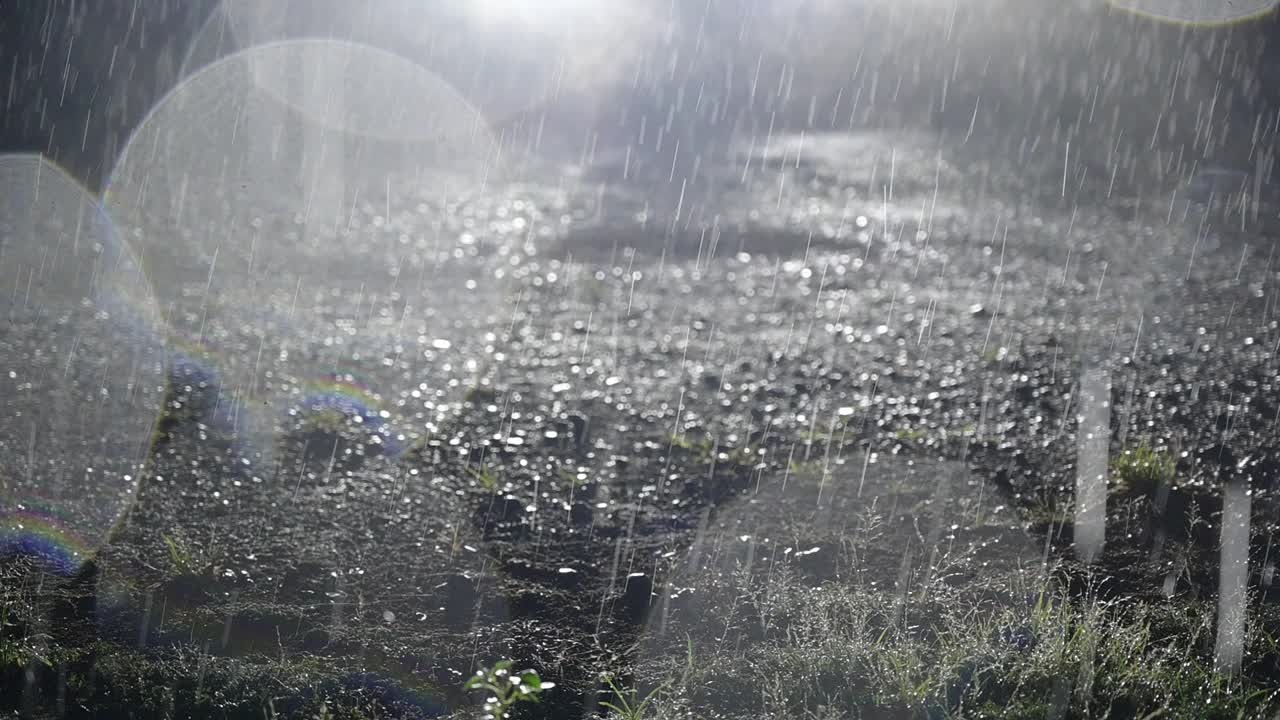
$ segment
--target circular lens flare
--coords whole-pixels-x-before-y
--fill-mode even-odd
[[[34,556],[51,571],[71,574],[103,543],[132,502],[144,470],[165,388],[165,355],[159,312],[138,262],[101,209],[96,199],[59,167],[35,154],[0,155],[0,364],[0,534],[0,554]]]
[[[129,141],[110,178],[106,206],[118,223],[128,229],[168,317],[171,346],[181,351],[183,372],[214,390],[202,395],[215,424],[264,477],[274,473],[284,407],[307,381],[351,360],[375,387],[384,387],[395,361],[363,369],[383,339],[404,340],[410,304],[439,310],[443,305],[414,298],[415,290],[442,295],[491,289],[476,281],[470,258],[444,246],[435,209],[455,203],[495,175],[495,143],[479,112],[437,75],[394,54],[345,41],[301,40],[264,45],[231,55],[189,76],[158,105]],[[380,407],[352,411],[351,417],[383,421]],[[327,409],[341,412],[358,406],[338,404]]]
[[[261,3],[248,0],[222,0],[190,44],[179,75],[184,77],[239,50],[282,41],[322,38],[350,41],[396,51],[445,78],[494,122],[503,121],[567,95],[600,95],[629,81],[659,36],[662,25],[638,3],[595,3],[582,0],[554,0],[550,2],[522,2],[518,0],[484,0],[479,2],[426,4],[413,0],[326,0]],[[277,72],[276,67],[265,63],[261,70],[266,76]],[[372,77],[369,94],[378,89],[380,78]],[[379,110],[388,104],[385,97],[371,107]]]
[[[1280,3],[1275,0],[1110,0],[1113,6],[1148,18],[1182,24],[1211,26],[1237,23],[1256,19],[1273,12]]]

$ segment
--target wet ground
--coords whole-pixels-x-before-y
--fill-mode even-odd
[[[476,705],[460,686],[477,668],[507,656],[558,684],[527,717],[588,717],[608,694],[601,672],[657,698],[658,717],[936,717],[964,708],[1019,707],[1040,693],[1056,718],[1159,708],[1159,691],[1079,674],[1069,687],[991,682],[943,636],[969,619],[990,617],[972,641],[997,654],[1047,652],[1051,609],[1111,603],[1180,618],[1213,616],[1223,484],[1233,478],[1252,486],[1249,623],[1243,682],[1223,688],[1194,685],[1207,698],[1262,692],[1241,711],[1264,718],[1280,678],[1280,656],[1272,646],[1276,449],[1274,211],[1206,179],[1108,200],[1100,187],[1020,192],[1017,172],[983,172],[927,135],[777,137],[768,148],[743,147],[693,194],[616,182],[602,193],[589,170],[568,181],[558,168],[442,203],[406,188],[356,210],[359,253],[306,259],[326,283],[225,288],[213,320],[198,299],[165,310],[187,352],[171,363],[169,404],[153,445],[152,468],[126,521],[92,566],[51,593],[30,576],[5,584],[6,635],[23,637],[42,659],[3,670],[9,708],[89,717],[442,716]],[[1073,560],[1071,510],[1075,483],[1081,366],[1110,370],[1110,457],[1147,445],[1175,459],[1176,481],[1109,488],[1106,548],[1092,567]],[[940,646],[959,652],[944,683],[891,686],[905,666],[862,667],[856,657]],[[1211,665],[1212,627],[1170,621],[1169,639]]]

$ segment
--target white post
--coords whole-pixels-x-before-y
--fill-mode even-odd
[[[1087,367],[1081,372],[1078,411],[1079,422],[1077,446],[1077,485],[1075,503],[1074,542],[1077,555],[1085,562],[1091,562],[1101,554],[1105,543],[1108,461],[1110,430],[1110,401],[1111,381],[1110,372],[1103,367]]]
[[[1215,650],[1215,667],[1219,673],[1230,675],[1238,674],[1241,670],[1243,655],[1247,593],[1251,500],[1248,480],[1241,478],[1233,478],[1225,484],[1221,534],[1218,611]]]

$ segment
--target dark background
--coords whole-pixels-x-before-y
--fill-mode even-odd
[[[891,3],[878,0],[775,2],[717,0],[679,3],[645,0],[662,27],[626,86],[575,96],[570,93],[518,114],[490,115],[495,127],[527,131],[538,122],[559,134],[563,148],[580,147],[588,136],[604,147],[624,145],[634,137],[642,117],[680,139],[685,151],[673,159],[671,142],[639,158],[665,174],[676,160],[679,172],[723,149],[730,137],[800,129],[813,131],[870,127],[927,128],[968,144],[979,158],[1007,157],[1029,172],[1060,177],[1065,157],[1072,172],[1103,176],[1117,170],[1119,187],[1184,178],[1205,164],[1253,171],[1261,161],[1269,174],[1271,147],[1257,147],[1256,136],[1274,137],[1279,79],[1276,16],[1232,27],[1205,29],[1160,23],[1112,10],[1100,1],[1048,2],[913,0]],[[4,0],[0,5],[0,68],[6,103],[0,122],[0,150],[40,150],[97,189],[131,131],[175,81],[191,39],[216,6],[215,0]],[[412,27],[395,37],[356,37],[422,61],[466,91],[469,58],[423,57]],[[324,1],[289,5],[307,31],[329,35],[335,30]],[[486,49],[494,73],[521,73],[518,61],[502,65],[501,47]],[[423,23],[420,38],[453,32],[445,12],[438,23]],[[427,2],[424,17],[448,4]]]
[[[0,145],[6,151],[39,151],[52,158],[96,190],[131,131],[154,103],[175,81],[184,43],[216,5],[214,1],[152,2],[148,0],[95,2],[67,0],[4,0],[0,17],[0,56],[4,61],[5,110],[0,121]]]

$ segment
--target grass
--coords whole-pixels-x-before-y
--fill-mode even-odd
[[[601,701],[601,705],[609,710],[620,720],[646,720],[648,711],[658,697],[667,687],[668,683],[661,684],[642,697],[636,689],[625,689],[617,684],[613,677],[606,675],[603,679],[612,693],[612,700]]]
[[[928,430],[917,428],[915,429],[902,429],[895,432],[895,436],[898,440],[914,442],[918,442],[928,437]]]
[[[780,477],[745,485],[760,501],[718,506],[697,574],[660,577],[662,587],[695,587],[694,600],[673,610],[664,635],[645,627],[636,645],[584,668],[590,684],[608,667],[600,717],[627,720],[898,717],[941,718],[1147,717],[1264,718],[1280,701],[1258,664],[1280,659],[1280,644],[1266,629],[1280,626],[1280,612],[1252,606],[1245,675],[1227,679],[1212,670],[1214,605],[1196,597],[1107,601],[1063,590],[1062,566],[1040,567],[1041,537],[1029,556],[984,547],[967,532],[1010,530],[1016,521],[975,527],[970,520],[999,501],[960,478],[945,499],[929,484],[873,468],[864,493],[855,495],[860,460],[834,473],[824,460],[795,458],[786,495],[770,497]],[[563,668],[544,645],[520,645],[519,627],[538,628],[530,619],[481,626],[470,636],[384,623],[380,596],[359,593],[359,580],[333,581],[327,567],[317,582],[299,585],[300,598],[260,611],[270,622],[248,635],[260,643],[236,656],[217,647],[231,609],[237,608],[235,628],[254,621],[254,614],[212,592],[184,604],[175,593],[158,593],[153,624],[163,619],[174,634],[152,647],[137,649],[137,635],[98,643],[92,669],[98,689],[72,690],[68,697],[104,712],[137,707],[160,717],[173,706],[194,717],[404,718],[405,712],[384,696],[338,685],[348,668],[401,663],[400,684],[422,681],[417,665],[428,649],[452,660],[515,654],[542,668]],[[455,662],[457,679],[432,679],[458,720],[478,716],[464,689],[487,693],[492,717],[544,717],[557,700],[533,705],[527,696],[552,688],[511,674],[511,664],[491,666],[468,681],[473,665]],[[35,661],[43,678],[54,676],[67,661],[40,654],[42,639],[31,622],[5,620],[4,613],[20,605],[18,586],[0,583],[0,657],[24,668]],[[210,575],[208,557],[221,569],[227,560],[185,539],[203,536],[173,528],[154,543],[168,584],[185,575]],[[712,442],[672,437],[676,452],[667,470],[688,470],[691,477],[741,475],[746,461],[761,462],[750,447],[741,461],[727,462]],[[1173,460],[1163,452],[1139,448],[1116,461],[1115,477],[1130,486],[1172,479]],[[521,470],[510,464],[467,470],[475,488],[493,492],[522,481]],[[409,598],[394,608],[402,624],[410,609],[444,604],[444,591]],[[554,466],[568,489],[598,471],[587,460],[579,467]],[[303,627],[326,628],[322,647],[302,650]],[[946,529],[958,518],[961,529],[937,543],[923,541],[935,523]],[[747,535],[770,541],[751,556],[741,552]],[[398,636],[420,632],[421,648],[407,651]],[[922,461],[917,479],[950,477]],[[457,495],[478,504],[479,494],[459,487]],[[444,578],[431,576],[417,587],[435,588]],[[376,494],[368,507],[385,508],[386,499]],[[340,628],[330,627],[335,607],[342,613]],[[466,482],[456,465],[447,478]],[[637,679],[623,685],[614,670]],[[235,589],[229,580],[214,589]]]
[[[304,431],[334,435],[339,435],[353,424],[352,418],[337,409],[329,408],[323,408],[307,415],[303,424]]]
[[[762,455],[762,448],[750,444],[735,448],[721,447],[716,439],[710,436],[705,436],[700,439],[694,439],[682,434],[671,434],[670,439],[671,447],[689,455],[696,464],[726,464],[732,467],[752,467],[758,464]]]
[[[1100,598],[1094,579],[1089,591],[1068,590],[1067,578],[1088,572],[1066,560],[1040,565],[1043,539],[1031,538],[1002,550],[977,531],[1000,533],[1003,544],[1018,540],[1017,518],[970,531],[962,528],[934,554],[923,540],[934,522],[948,528],[956,512],[965,517],[974,507],[963,482],[922,506],[919,489],[898,492],[882,484],[867,488],[867,496],[886,498],[886,504],[855,510],[825,490],[844,518],[833,527],[817,523],[812,478],[797,477],[787,498],[768,498],[743,517],[724,517],[703,543],[722,550],[672,583],[697,589],[670,616],[665,639],[652,640],[637,667],[638,687],[663,687],[644,709],[655,720],[706,718],[853,718],[862,717],[1023,719],[1057,717],[1272,718],[1280,700],[1269,664],[1277,663],[1274,608],[1251,606],[1245,674],[1232,678],[1217,673],[1213,663],[1215,604],[1203,596]],[[788,548],[822,548],[819,555],[732,551],[741,526]],[[891,506],[915,508],[916,523],[898,522]],[[1168,468],[1159,454],[1143,456],[1141,468]],[[815,571],[812,563],[825,556],[825,567]],[[629,702],[639,695],[623,691]]]
[[[824,428],[820,427],[810,430],[802,430],[798,432],[797,436],[801,443],[812,446],[825,446],[834,445],[839,446],[841,440],[852,441],[857,437],[850,431],[849,424],[846,419],[842,418]]]
[[[1161,484],[1172,484],[1175,478],[1177,467],[1176,460],[1166,451],[1152,448],[1149,444],[1143,443],[1136,447],[1127,449],[1112,462],[1112,472],[1116,490],[1122,494],[1131,495],[1143,495],[1151,493]]]
[[[33,663],[38,663],[48,667],[53,667],[52,661],[47,658],[38,644],[42,638],[29,636],[21,639],[0,639],[0,667],[24,668]]]
[[[691,686],[673,685],[671,697],[664,697],[657,718],[697,717],[694,709],[724,717],[815,717],[839,707],[844,718],[855,708],[895,709],[900,717],[947,718],[1144,717],[1261,718],[1280,701],[1280,690],[1218,675],[1212,668],[1212,606],[1191,601],[1148,606],[1140,603],[1075,603],[1062,596],[1044,595],[1030,606],[980,609],[939,602],[918,606],[908,613],[909,622],[893,622],[893,596],[871,589],[829,586],[813,589],[790,584],[775,589],[773,623],[781,629],[753,643],[727,642],[701,644],[697,667],[708,668]],[[1254,643],[1274,642],[1260,637]]]
[[[929,563],[921,554],[912,558],[905,585],[879,580],[899,573],[901,549],[916,530],[891,521],[885,509],[868,508],[828,538],[821,525],[796,523],[795,508],[771,502],[763,512],[777,521],[749,523],[794,547],[809,547],[840,537],[836,573],[815,578],[795,559],[770,567],[759,552],[753,566],[713,555],[708,560],[717,570],[696,576],[701,609],[674,613],[671,628],[632,658],[637,682],[626,686],[607,675],[601,717],[635,720],[730,718],[855,718],[873,709],[897,717],[1019,720],[1050,717],[1266,718],[1280,703],[1280,692],[1250,677],[1226,678],[1212,670],[1214,604],[1202,599],[1103,601],[1065,593],[1052,578],[968,549],[963,542]],[[383,698],[329,689],[354,658],[306,655],[221,657],[186,646],[144,652],[105,641],[96,646],[95,681],[107,694],[72,689],[71,697],[95,697],[99,707],[179,707],[192,716],[365,718],[405,716]],[[518,708],[552,686],[512,672],[508,663],[491,666],[466,683],[466,689],[486,692],[492,718],[523,716]],[[39,655],[39,636],[11,630],[11,622],[0,636],[0,659],[14,669],[2,678],[12,680],[34,660],[47,676],[66,661]],[[1252,608],[1246,663],[1277,657],[1277,612]],[[200,566],[182,540],[165,536],[173,570]],[[449,717],[475,718],[473,709],[462,707]],[[707,545],[732,546],[731,542],[709,537]],[[1004,597],[992,597],[990,588],[1010,589]],[[5,594],[5,610],[18,604]]]
[[[497,391],[488,385],[476,384],[469,388],[465,394],[464,399],[467,403],[474,405],[485,405],[495,403],[499,398]]]
[[[208,573],[213,566],[213,562],[201,557],[202,553],[193,548],[191,544],[178,535],[165,534],[161,538],[168,552],[167,557],[171,570],[175,576],[196,576]]]
[[[467,468],[468,473],[484,491],[490,494],[496,493],[500,487],[500,479],[497,473],[490,469],[481,467],[483,468]]]
[[[709,436],[705,436],[700,439],[695,439],[683,434],[672,434],[670,438],[671,447],[684,451],[708,462],[712,456],[716,446],[715,440]]]
[[[194,647],[179,645],[157,651],[143,651],[104,640],[73,651],[59,651],[56,655],[20,658],[20,665],[0,664],[0,708],[7,710],[20,699],[24,673],[31,661],[37,662],[37,683],[65,672],[67,697],[95,711],[93,717],[171,717],[178,708],[182,717],[237,718],[300,718],[334,720],[371,720],[375,718],[436,717],[441,710],[416,704],[411,698],[388,692],[380,683],[352,683],[354,659],[342,664],[304,653],[285,657],[225,657]],[[14,643],[0,636],[0,657],[6,658]]]
[[[583,470],[573,470],[566,468],[558,468],[557,473],[560,478],[568,487],[576,489],[589,483],[590,481],[588,474]]]

